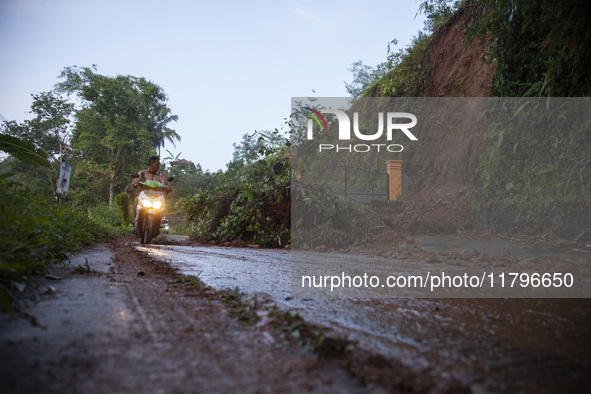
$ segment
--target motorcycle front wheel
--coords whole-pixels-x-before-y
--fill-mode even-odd
[[[146,215],[148,216],[144,217],[141,234],[141,238],[140,243],[143,244],[150,244],[153,237],[153,222],[154,220],[153,215]]]

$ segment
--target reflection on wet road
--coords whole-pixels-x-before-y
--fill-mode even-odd
[[[284,300],[290,296],[291,280],[291,273],[289,261],[289,253],[285,251],[235,248],[169,246],[152,245],[138,248],[148,252],[151,256],[168,262],[182,273],[188,275],[194,275],[208,285],[216,289],[233,289],[237,287],[247,293],[262,292],[270,294],[275,301]]]
[[[138,246],[153,257],[166,261],[183,273],[197,276],[206,284],[216,289],[237,288],[246,293],[268,293],[279,308],[298,313],[308,321],[328,326],[365,348],[389,358],[394,358],[418,373],[432,373],[443,378],[454,378],[474,389],[483,388],[494,391],[539,390],[544,391],[563,390],[567,387],[591,387],[590,365],[591,343],[591,303],[585,299],[317,299],[303,299],[291,298],[291,278],[290,253],[285,251],[236,248],[172,246]]]

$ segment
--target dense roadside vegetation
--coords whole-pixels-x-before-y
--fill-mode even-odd
[[[6,311],[13,312],[22,307],[16,302],[15,293],[22,290],[34,275],[44,273],[50,264],[60,262],[70,253],[105,236],[117,233],[119,229],[111,224],[114,218],[108,211],[93,211],[90,218],[88,213],[73,209],[67,204],[58,205],[51,195],[40,194],[39,191],[14,181],[0,180],[0,196],[3,203],[0,209],[0,303]]]
[[[267,247],[284,247],[291,243],[290,222],[290,170],[289,143],[279,130],[245,134],[240,144],[234,144],[235,150],[232,161],[228,164],[226,172],[218,174],[216,182],[199,188],[195,193],[180,200],[178,206],[186,213],[187,221],[192,225],[192,234],[206,241],[228,242],[235,241]]]
[[[129,184],[129,174],[145,167],[147,158],[157,153],[166,140],[172,142],[181,138],[168,125],[177,118],[166,105],[167,97],[160,87],[145,79],[132,76],[105,76],[97,73],[95,65],[91,68],[69,67],[64,69],[54,90],[33,95],[31,109],[32,119],[19,123],[11,120],[0,125],[0,149],[10,155],[0,163],[0,194],[3,204],[0,210],[0,302],[3,309],[10,312],[22,307],[16,301],[16,295],[24,288],[33,275],[43,273],[50,264],[61,261],[69,253],[104,236],[128,232],[130,219],[126,189]],[[58,201],[55,196],[60,166],[64,160],[72,164],[69,193]],[[119,204],[113,204],[116,195],[120,195]]]
[[[58,204],[53,196],[42,189],[38,184],[12,180],[18,174],[2,172],[0,176],[0,197],[3,203],[0,209],[0,306],[6,311],[12,314],[18,311],[32,319],[18,300],[17,295],[26,288],[26,285],[34,276],[45,272],[49,265],[62,260],[71,252],[100,238],[119,231],[112,225],[117,216],[108,217],[108,212],[93,212],[97,216],[71,208],[69,203]],[[11,153],[12,157],[7,160],[19,168],[42,172],[51,168],[46,152],[32,143],[12,136],[0,135],[0,150]]]

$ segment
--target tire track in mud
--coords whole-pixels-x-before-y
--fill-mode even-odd
[[[124,286],[130,296],[134,308],[152,344],[147,345],[148,350],[143,359],[149,359],[152,378],[164,372],[164,376],[158,379],[168,381],[176,380],[180,382],[188,381],[206,391],[214,391],[219,388],[215,382],[224,378],[224,371],[214,359],[209,359],[206,366],[200,356],[213,354],[214,350],[206,343],[201,343],[198,350],[191,351],[191,344],[180,340],[174,335],[179,329],[187,338],[199,331],[193,328],[198,326],[198,322],[177,301],[173,295],[167,293],[167,284],[153,280],[150,268],[127,256],[115,256],[119,262],[113,279],[120,285]],[[200,379],[198,374],[192,375],[191,370],[208,370],[208,379]],[[178,389],[184,386],[177,383]],[[156,364],[158,371],[153,371]],[[161,382],[159,386],[166,385]]]
[[[130,284],[126,282],[125,286],[130,295],[137,310],[146,329],[152,338],[153,342],[157,344],[157,338],[149,319],[148,319],[144,310],[140,304]]]

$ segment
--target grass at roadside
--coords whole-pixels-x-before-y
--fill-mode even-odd
[[[125,227],[117,227],[109,218],[114,216],[108,207],[101,207],[91,210],[91,218],[88,212],[79,210],[66,203],[60,205],[51,197],[26,188],[16,183],[4,180],[0,185],[0,197],[3,203],[0,209],[0,308],[11,315],[22,314],[34,323],[34,318],[28,314],[19,299],[22,292],[36,275],[43,275],[51,265],[63,261],[67,254],[75,251],[86,245],[105,237],[126,231]]]

